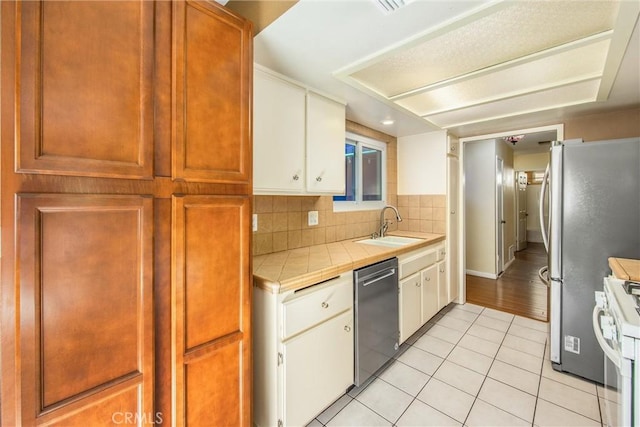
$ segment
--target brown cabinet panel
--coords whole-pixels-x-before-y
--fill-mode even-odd
[[[70,175],[119,177],[151,177],[153,164],[153,3],[145,1],[35,2],[21,2],[18,7],[21,17],[16,30],[18,34],[20,65],[16,106],[20,119],[16,141],[18,157],[17,171],[22,172]]]
[[[250,23],[206,2],[187,1],[174,3],[174,39],[175,97],[173,177],[189,181],[241,183],[250,183],[251,161],[251,130],[252,56]]]
[[[174,350],[177,391],[174,406],[176,419],[194,419],[195,425],[202,421],[207,405],[232,405],[216,414],[210,410],[208,416],[221,416],[220,423],[204,423],[211,425],[235,425],[240,412],[244,421],[248,423],[250,407],[247,398],[250,387],[250,286],[251,282],[250,259],[250,198],[246,196],[186,196],[173,198],[173,243],[172,266],[173,272],[172,297],[175,316],[172,320],[172,329],[175,337]],[[199,368],[190,366],[203,366],[205,371],[197,374]],[[228,416],[233,418],[223,422]]]
[[[146,396],[140,396],[135,400],[144,400],[147,411],[152,409],[153,360],[152,301],[152,199],[134,196],[28,195],[18,196],[18,237],[20,306],[21,354],[23,392],[29,391],[23,400],[23,416],[26,420],[35,415],[68,411],[67,405],[82,400],[92,403],[97,393],[104,394],[110,388],[117,390],[124,381],[138,383],[149,389]]]
[[[238,426],[248,424],[250,421],[242,411],[243,375],[243,369],[247,369],[246,360],[243,356],[243,348],[242,341],[234,341],[204,357],[187,364],[186,369],[186,400],[188,404],[185,411],[184,424],[192,426]]]

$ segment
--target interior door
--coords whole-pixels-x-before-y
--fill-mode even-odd
[[[504,227],[506,223],[504,219],[504,191],[503,187],[504,160],[498,157],[496,159],[496,239],[496,270],[497,274],[502,273],[504,268]]]
[[[527,221],[528,217],[527,206],[527,176],[525,172],[519,171],[521,172],[517,172],[517,207],[518,215],[517,238],[517,250],[519,251],[527,248]]]

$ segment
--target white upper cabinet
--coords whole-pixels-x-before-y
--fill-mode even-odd
[[[345,134],[345,105],[323,96],[304,86],[260,67],[255,67],[254,78],[254,101],[253,130],[254,152],[254,194],[343,194],[345,187],[344,156]]]
[[[254,115],[253,119],[254,133],[254,191],[258,189],[277,192],[304,192],[305,145],[305,114],[306,90],[269,74],[256,69],[254,75]]]
[[[346,131],[345,126],[345,106],[327,98],[309,91],[307,97],[307,191],[314,193],[345,194],[345,163],[344,156]]]

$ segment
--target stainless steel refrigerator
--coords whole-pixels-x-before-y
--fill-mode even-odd
[[[595,290],[602,290],[603,278],[610,273],[608,257],[640,258],[640,138],[583,143],[580,139],[553,143],[547,172],[549,197],[549,224],[542,224],[543,235],[548,254],[550,286],[550,355],[554,369],[574,374],[600,383],[604,382],[603,365],[603,353],[596,340],[592,325]],[[544,187],[541,192],[541,201],[545,192]]]

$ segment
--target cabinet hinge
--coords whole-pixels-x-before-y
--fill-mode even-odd
[[[281,419],[278,419],[277,426],[279,427],[283,427],[283,423]]]
[[[283,354],[280,352],[278,352],[277,359],[277,366],[279,366],[283,364]]]

